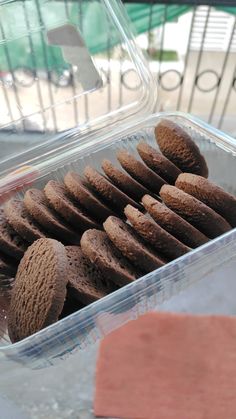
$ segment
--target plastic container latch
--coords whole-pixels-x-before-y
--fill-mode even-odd
[[[66,24],[47,31],[46,36],[47,41],[49,45],[60,46],[62,49],[62,53],[64,58],[66,62],[77,68],[76,75],[80,84],[81,84],[84,91],[90,91],[102,87],[102,80],[98,72],[90,55],[87,47],[79,30],[74,26],[70,24]]]

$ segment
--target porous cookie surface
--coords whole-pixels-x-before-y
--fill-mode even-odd
[[[52,180],[46,184],[44,190],[45,194],[50,204],[57,213],[61,216],[71,225],[77,230],[82,232],[90,228],[100,228],[99,224],[94,221],[79,208],[75,205],[68,195],[65,186],[56,181]]]
[[[81,247],[77,246],[67,246],[66,248],[69,266],[69,281],[68,288],[70,293],[74,297],[80,301],[85,304],[89,304],[107,295],[112,291],[112,287],[105,281],[97,267],[93,264],[90,261],[82,252]]]
[[[143,214],[132,206],[128,205],[125,209],[125,214],[128,219],[138,234],[146,241],[157,249],[161,254],[165,256],[170,260],[177,258],[188,252],[191,249],[185,245],[178,240],[157,224],[151,219],[146,215]]]
[[[17,259],[21,259],[27,247],[27,243],[16,233],[7,222],[4,212],[4,211],[1,207],[0,210],[0,249],[3,253],[8,255],[13,258]]]
[[[106,233],[98,230],[87,230],[83,235],[81,239],[81,246],[82,250],[86,257],[88,257],[93,264],[94,262],[106,279],[111,281],[120,286],[125,285],[135,280],[137,275],[135,271],[129,263],[115,247],[109,239]]]
[[[2,253],[0,253],[0,275],[2,275],[9,278],[14,277],[17,269],[16,261],[6,256]]]
[[[47,326],[57,321],[59,316],[62,311],[66,295],[66,287],[68,280],[68,263],[65,247],[59,242],[52,239],[39,239],[32,244],[27,251],[22,259],[18,269],[13,289],[8,319],[8,330],[10,338],[13,343],[25,338],[33,334]]]
[[[188,172],[197,174],[208,178],[208,168],[205,159],[201,153],[198,147],[187,132],[183,130],[180,126],[171,121],[163,119],[156,127],[155,130],[156,139],[162,153],[178,167],[184,172]]]
[[[26,209],[22,201],[18,199],[12,199],[5,204],[4,210],[6,218],[8,222],[15,231],[24,239],[30,243],[40,238],[45,238],[46,234],[40,226],[30,215]]]
[[[77,173],[73,172],[68,172],[64,178],[64,182],[67,189],[71,194],[88,212],[90,214],[97,220],[100,222],[102,222],[109,216],[113,214],[113,212],[105,203],[101,201],[95,193],[89,189],[87,184],[83,181]]]
[[[225,219],[203,203],[197,199],[174,186],[166,185],[161,189],[160,194],[166,205],[202,232],[209,238],[214,238],[230,230],[232,228]]]
[[[88,165],[84,170],[84,174],[88,182],[95,191],[112,206],[112,209],[116,212],[122,215],[124,209],[127,204],[131,204],[136,207],[141,208],[135,201],[120,190],[114,185],[106,178],[97,171]]]
[[[126,173],[124,171],[120,170],[116,167],[108,160],[103,160],[102,165],[103,170],[105,173],[114,184],[133,199],[136,200],[140,201],[143,196],[147,193],[149,193],[149,191],[142,185]]]
[[[62,219],[50,208],[43,192],[39,190],[35,189],[29,189],[25,194],[24,199],[24,203],[27,209],[30,213],[33,218],[46,230],[64,243],[71,244],[78,244],[80,240],[79,235],[74,232],[71,227],[64,223]]]
[[[137,145],[137,149],[140,156],[147,166],[164,179],[167,183],[174,184],[178,176],[182,171],[163,155],[159,152],[153,147],[146,143],[142,141]]]
[[[136,180],[142,184],[152,192],[158,194],[159,194],[160,188],[167,182],[149,168],[142,162],[138,160],[131,154],[125,149],[122,149],[117,152],[117,157],[122,167]]]
[[[177,178],[176,182],[176,186],[180,189],[196,198],[210,207],[225,218],[232,226],[232,227],[236,227],[236,197],[230,194],[225,191],[220,187],[206,179],[200,176],[195,175],[186,173],[183,173]]]
[[[144,207],[154,220],[154,221],[171,234],[183,243],[190,247],[195,248],[205,243],[210,240],[206,236],[173,211],[163,204],[159,202],[155,199],[149,195],[145,195],[142,200]]]
[[[130,260],[141,272],[147,273],[152,271],[164,265],[164,262],[149,248],[147,246],[135,232],[133,229],[117,217],[109,217],[104,223],[104,228],[108,236],[115,246],[119,249],[123,256]]]

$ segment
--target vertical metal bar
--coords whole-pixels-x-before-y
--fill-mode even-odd
[[[153,19],[153,7],[155,2],[156,1],[152,0],[150,2],[149,14],[148,25],[148,47],[147,49],[149,61],[149,69],[150,67],[150,63],[152,59],[151,56],[152,51],[151,50],[151,44],[153,32],[152,33]],[[156,86],[158,86],[158,75],[155,81],[156,82]],[[155,108],[156,107],[158,103],[158,99],[155,104]],[[153,76],[154,78],[154,73]]]
[[[14,117],[12,112],[10,100],[9,98],[7,89],[5,85],[4,80],[2,82],[2,86],[4,97],[7,107],[10,118],[12,123],[14,123]]]
[[[26,0],[23,0],[22,6],[23,6],[24,15],[27,29],[28,33],[28,37],[30,49],[30,55],[32,63],[36,76],[35,82],[36,82],[37,91],[43,122],[44,129],[46,132],[46,120],[44,112],[44,107],[43,100],[40,83],[37,74],[37,68],[36,55],[33,42],[32,40],[30,27],[30,23],[28,14],[26,4],[25,5]]]
[[[164,12],[162,18],[162,28],[161,35],[160,50],[159,63],[157,75],[157,85],[159,84],[161,75],[161,66],[163,54],[164,41],[165,37],[165,24],[167,20],[167,14],[168,6],[166,3],[164,6]],[[161,104],[159,95],[157,95],[156,108],[156,110],[160,110],[160,106]],[[160,84],[159,86],[159,91],[160,89]]]
[[[108,26],[107,43],[107,51],[108,69],[108,81],[107,100],[108,112],[112,111],[111,110],[111,50],[110,33],[110,22],[108,22]]]
[[[15,80],[14,72],[9,52],[8,46],[6,40],[4,28],[2,24],[2,20],[0,20],[0,28],[2,37],[4,42],[3,41],[3,45],[7,62],[9,70],[10,70],[13,82],[13,89],[16,102],[18,110],[22,119],[24,116],[22,112],[22,107],[21,103],[17,90]],[[23,119],[22,123],[25,130],[25,124]]]
[[[78,116],[77,101],[75,98],[76,94],[77,96],[76,86],[74,76],[73,67],[71,67],[72,75],[72,84],[71,88],[73,97],[74,97],[73,101],[74,115],[75,124],[77,125],[78,123]],[[68,0],[64,0],[66,16],[69,21],[69,13]]]
[[[48,76],[48,91],[51,109],[52,117],[53,121],[54,129],[56,132],[58,130],[57,126],[57,122],[56,115],[54,107],[54,101],[52,89],[50,81]],[[40,35],[43,53],[44,60],[47,72],[47,75],[49,75],[49,67],[47,53],[44,38],[42,32],[43,31],[40,31]],[[43,19],[39,2],[39,0],[35,0],[40,26],[43,28],[45,27]]]
[[[203,33],[201,41],[200,51],[198,57],[195,74],[194,77],[194,84],[193,88],[191,92],[190,98],[188,106],[188,112],[192,111],[191,110],[194,97],[195,89],[195,83],[201,63],[203,52],[204,43],[206,35],[207,29],[211,8],[212,7],[208,6],[207,13],[205,21]]]
[[[230,101],[231,94],[233,90],[232,86],[234,81],[236,77],[236,66],[235,66],[232,79],[228,89],[226,98],[221,115],[219,119],[218,126],[216,126],[220,129],[222,127],[223,121],[227,107],[228,107],[229,99]]]
[[[78,0],[79,2],[79,22],[81,31],[83,34],[83,15],[82,0]],[[85,122],[88,122],[89,120],[89,108],[88,97],[86,93],[84,96],[85,114]]]
[[[221,71],[219,78],[219,82],[217,90],[214,98],[212,107],[210,113],[208,121],[210,123],[212,120],[219,94],[219,93],[221,89],[221,83],[228,60],[231,48],[232,42],[233,39],[236,26],[236,15],[234,19],[234,24],[232,29],[225,56]]]
[[[8,95],[7,89],[5,85],[4,80],[2,82],[2,86],[4,97],[8,110],[8,112],[12,123],[13,122],[14,124],[14,119],[11,107],[10,101]]]
[[[197,8],[195,6],[192,13],[191,24],[190,28],[191,27],[189,34],[187,45],[187,51],[185,56],[184,65],[184,72],[182,76],[182,82],[180,86],[177,104],[177,110],[179,110],[181,105],[183,90],[184,80],[185,82],[186,70],[188,65],[190,53],[190,48],[192,37],[193,28],[196,12]]]
[[[162,24],[162,29],[161,36],[160,49],[159,66],[157,78],[159,81],[161,72],[161,67],[163,55],[163,50],[165,34],[165,24],[167,20],[167,15],[168,5],[165,4],[164,7],[164,11],[162,19],[163,23]]]
[[[150,4],[149,14],[148,29],[148,54],[150,54],[151,37],[152,35],[152,24],[153,10],[154,0],[152,0]]]
[[[120,61],[119,66],[119,107],[121,107],[123,102],[123,85],[122,81],[123,63],[123,58],[124,52],[121,45]]]

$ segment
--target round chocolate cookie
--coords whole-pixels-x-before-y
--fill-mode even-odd
[[[79,208],[73,202],[68,195],[65,186],[56,181],[52,180],[45,185],[44,192],[49,203],[54,210],[64,219],[77,230],[83,232],[88,229],[93,228],[100,228],[99,224],[94,221]]]
[[[109,238],[122,254],[134,264],[141,272],[148,273],[164,265],[164,262],[155,254],[153,250],[148,247],[135,232],[131,227],[116,217],[111,216],[107,219],[103,225],[106,232]]]
[[[93,264],[92,264],[88,258],[84,256],[80,247],[78,246],[66,246],[68,260],[69,264],[69,275],[68,292],[74,297],[86,305],[91,303],[107,295],[114,290],[111,285],[107,285],[107,281],[105,281],[100,272],[98,268]]]
[[[137,274],[133,268],[128,262],[120,253],[115,247],[109,239],[106,233],[101,231],[92,229],[93,230],[87,230],[83,235],[81,239],[81,247],[84,254],[90,261],[96,265],[106,279],[111,281],[120,286],[125,285],[133,281],[137,278]]]
[[[6,277],[11,278],[15,276],[17,270],[17,266],[16,261],[6,256],[2,253],[0,253],[0,275],[2,275]]]
[[[69,226],[64,223],[61,219],[49,206],[45,196],[43,192],[39,190],[35,189],[29,189],[25,194],[24,199],[24,203],[26,208],[29,212],[32,217],[48,232],[53,235],[64,243],[71,244],[78,244],[80,240],[79,235],[74,232]]]
[[[121,191],[106,178],[97,171],[88,165],[84,170],[84,174],[90,186],[108,203],[112,206],[112,209],[123,216],[123,211],[126,205],[130,204],[141,209],[142,207],[138,204],[131,198]]]
[[[144,142],[140,142],[137,146],[137,150],[140,156],[146,165],[165,180],[167,183],[174,184],[176,179],[181,172],[182,171],[169,160],[154,148],[148,144]]]
[[[117,158],[121,165],[135,180],[139,182],[147,188],[154,193],[159,194],[160,188],[167,182],[149,168],[142,162],[138,160],[131,154],[125,149],[122,149],[117,152]]]
[[[151,219],[146,215],[143,214],[132,206],[128,205],[125,209],[125,214],[127,218],[133,227],[140,236],[151,245],[155,247],[155,249],[163,255],[170,260],[172,260],[181,256],[191,250],[191,249],[182,243],[157,224]]]
[[[197,174],[207,178],[208,176],[208,169],[207,164],[205,160],[198,147],[187,132],[183,130],[180,126],[173,122],[168,120],[163,119],[155,128],[155,133],[156,139],[162,153],[180,169],[184,172],[188,172]]]
[[[185,219],[191,224],[198,229],[209,238],[214,238],[230,230],[231,227],[226,220],[209,207],[197,199],[174,186],[164,185],[160,192],[161,197],[166,205],[180,216]]]
[[[5,317],[4,318],[6,321],[5,315],[6,317],[6,313],[4,313],[4,306],[7,311],[8,311],[10,303],[12,289],[15,281],[14,276],[10,275],[0,274],[0,305],[1,309],[0,314],[0,325],[1,323],[1,315]]]
[[[154,220],[157,223],[169,233],[175,237],[183,243],[190,247],[195,248],[205,243],[210,240],[206,236],[170,209],[149,195],[145,195],[142,200],[144,207]]]
[[[116,186],[129,196],[135,200],[140,201],[143,196],[149,192],[146,188],[130,176],[123,171],[114,166],[109,160],[103,160],[102,164],[102,168],[106,175],[113,183]]]
[[[22,201],[18,199],[12,199],[5,204],[4,210],[7,221],[16,232],[25,240],[30,243],[31,243],[40,238],[45,238],[46,234],[30,215],[27,211]]]
[[[102,222],[109,216],[113,214],[113,211],[100,200],[96,194],[91,191],[86,182],[82,180],[78,174],[74,172],[68,172],[65,177],[64,180],[65,185],[70,194],[74,197],[74,199],[78,201],[81,206],[85,208],[92,217],[100,222]]]
[[[18,260],[21,259],[24,254],[24,253],[27,248],[27,244],[11,227],[7,222],[4,212],[3,208],[0,208],[0,249],[3,253],[8,255],[12,258],[14,258]]]
[[[220,187],[211,182],[203,177],[192,174],[184,173],[177,178],[176,182],[176,186],[180,189],[196,198],[210,207],[225,218],[231,225],[232,227],[236,227],[236,197],[226,192]]]
[[[11,301],[8,318],[8,330],[10,338],[13,343],[25,338],[39,331],[49,325],[57,321],[59,316],[62,311],[66,295],[66,287],[68,280],[68,262],[65,247],[59,242],[52,239],[39,239],[30,246],[22,259],[18,269],[12,293]]]

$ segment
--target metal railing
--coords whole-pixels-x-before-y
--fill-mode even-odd
[[[149,19],[144,34],[137,37],[137,41],[146,52],[149,58],[150,68],[156,81],[158,92],[158,100],[156,106],[156,111],[165,110],[178,110],[195,114],[216,126],[236,136],[235,114],[236,104],[236,8],[229,11],[222,10],[223,6],[227,7],[236,5],[234,1],[207,1],[208,5],[201,6],[201,2],[194,1],[180,2],[180,6],[185,4],[190,8],[174,19],[168,19],[170,9],[173,2],[177,8],[176,1],[144,1],[140,2],[136,0],[135,3],[147,3]],[[76,99],[77,91],[73,70],[63,68],[59,69],[51,69],[48,54],[44,44],[44,38],[41,39],[44,68],[37,69],[35,39],[30,30],[30,17],[25,6],[26,1],[21,1],[24,13],[25,24],[28,29],[28,48],[32,64],[16,68],[12,64],[12,56],[9,45],[5,44],[4,51],[8,69],[0,72],[0,97],[7,111],[8,124],[22,116],[23,102],[27,96],[27,90],[34,88],[41,117],[40,122],[40,129],[47,131],[60,131],[89,120],[94,111],[92,101],[85,95],[83,99],[83,111],[79,107]],[[111,111],[114,100],[121,105],[126,100],[126,96],[139,89],[139,84],[134,81],[132,75],[132,69],[121,68],[125,53],[121,47],[117,59],[117,50],[111,49],[109,33],[107,39],[107,47],[103,54],[103,59],[107,61],[106,68],[101,68],[105,82],[105,92],[107,112]],[[56,98],[64,88],[66,92],[66,98],[75,98],[67,104],[66,110],[68,125],[61,124],[61,117],[55,104]],[[120,69],[117,88],[114,92],[111,83],[111,65],[114,53]],[[155,27],[154,14],[154,9],[158,3],[160,7],[160,23]],[[35,0],[39,21],[43,26],[43,17],[40,11],[39,1]],[[0,30],[3,40],[5,36],[3,24],[0,20]],[[68,13],[68,1],[64,0],[65,13]],[[74,0],[78,7],[81,8],[81,0]],[[24,129],[35,129],[29,123]],[[179,45],[175,38],[178,33]],[[212,7],[218,5],[222,8],[218,9]],[[81,19],[80,26],[84,25]]]

